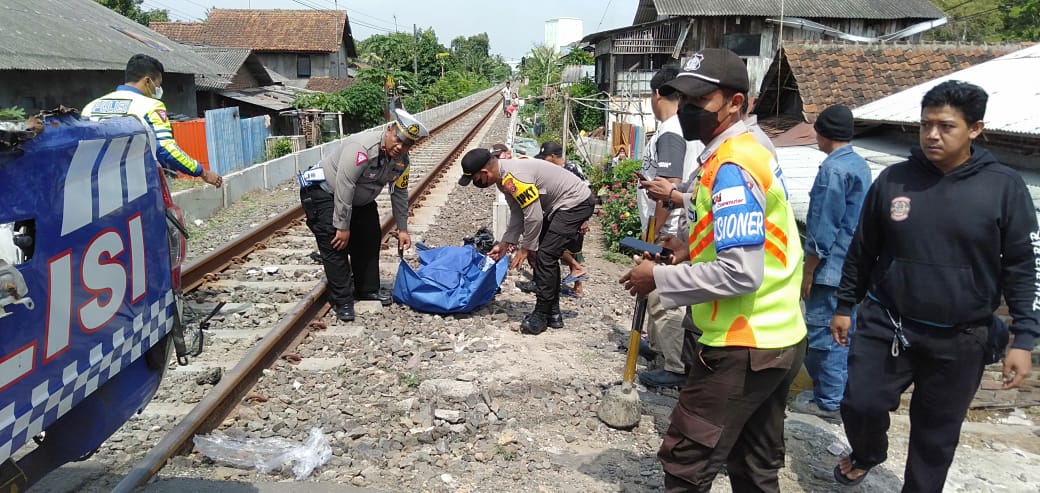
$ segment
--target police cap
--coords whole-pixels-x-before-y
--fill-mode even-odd
[[[398,135],[403,142],[414,143],[424,137],[430,135],[428,129],[412,115],[403,109],[396,107],[393,111],[395,118],[395,123]]]

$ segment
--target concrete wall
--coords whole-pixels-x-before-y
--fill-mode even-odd
[[[342,141],[334,141],[249,167],[224,176],[224,186],[218,189],[209,185],[178,192],[173,194],[174,201],[183,211],[188,222],[198,219],[207,219],[223,208],[232,204],[248,193],[259,190],[269,190],[294,177],[297,172],[317,163],[324,157],[338,154]],[[492,88],[453,102],[418,113],[416,117],[430,128],[441,125],[464,108],[469,107],[475,102],[497,92],[497,88]],[[376,127],[365,131],[375,130],[380,127]]]
[[[290,79],[297,80],[306,80],[306,78],[297,77],[297,63],[298,55],[309,55],[311,62],[311,77],[345,77],[345,75],[333,75],[338,71],[339,63],[333,63],[339,55],[338,53],[255,53],[261,62],[267,67]],[[342,66],[345,71],[345,59]],[[338,67],[329,69],[334,66]]]
[[[80,109],[92,100],[110,92],[123,82],[123,71],[22,71],[0,70],[0,107],[20,106],[29,114],[63,105]],[[194,75],[165,73],[163,84],[164,92],[163,100],[171,113],[178,113],[193,117],[197,116]]]

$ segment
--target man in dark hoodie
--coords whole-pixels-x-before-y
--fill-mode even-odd
[[[998,329],[993,316],[1003,295],[1011,316],[1014,339],[1006,355],[1003,370],[1003,388],[1017,388],[1032,369],[1030,353],[1040,332],[1040,294],[1033,282],[1040,277],[1040,237],[1031,197],[1020,174],[997,162],[991,153],[972,144],[982,131],[988,96],[983,89],[962,81],[946,81],[928,91],[921,102],[920,147],[912,149],[910,160],[885,169],[867,192],[860,221],[845,262],[837,296],[838,308],[830,328],[837,343],[848,345],[851,307],[860,302],[848,360],[848,380],[841,411],[852,454],[841,459],[833,474],[840,484],[858,484],[871,468],[887,460],[889,412],[898,408],[902,392],[914,384],[910,410],[911,431],[903,492],[942,492],[967,410],[980,383],[990,331]]]

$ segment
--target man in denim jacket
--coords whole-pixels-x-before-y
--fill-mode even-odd
[[[863,158],[854,152],[850,143],[853,136],[853,114],[845,105],[834,105],[824,110],[818,117],[814,125],[820,150],[829,155],[822,163],[810,193],[810,203],[806,223],[805,259],[802,286],[809,345],[804,364],[813,382],[813,391],[804,393],[790,404],[793,411],[817,415],[830,421],[840,421],[839,408],[846,383],[848,347],[837,344],[831,336],[830,323],[837,307],[836,291],[841,278],[843,263],[858,222],[862,205],[871,181],[870,169]]]

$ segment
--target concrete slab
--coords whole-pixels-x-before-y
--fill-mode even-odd
[[[246,194],[253,191],[265,188],[265,168],[262,166],[252,166],[232,173],[224,177],[225,204],[228,205],[238,202],[241,197]]]
[[[295,365],[295,368],[302,371],[323,372],[335,370],[347,364],[347,360],[344,358],[303,358],[298,365]]]
[[[265,188],[270,189],[296,176],[296,159],[294,155],[289,155],[264,163],[263,165],[265,173]]]
[[[322,159],[322,150],[318,147],[314,147],[300,152],[297,155],[297,170],[305,170],[311,166],[316,164]]]
[[[207,185],[207,186],[195,188],[174,193],[172,197],[175,203],[183,212],[187,221],[190,222],[196,219],[207,219],[224,207],[224,190]]]
[[[354,306],[356,314],[378,313],[382,311],[383,307],[380,302],[376,301],[364,300],[366,301],[356,301]]]

